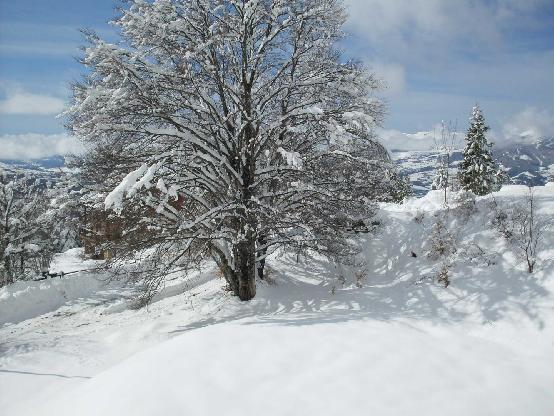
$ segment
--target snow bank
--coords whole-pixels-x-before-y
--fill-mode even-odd
[[[49,312],[53,312],[62,306],[79,299],[86,299],[93,293],[99,290],[103,287],[104,283],[91,276],[79,275],[81,276],[69,276],[61,278],[53,278],[46,281],[34,282],[29,282],[21,281],[0,289],[0,325],[8,323],[17,323],[27,319],[39,316]]]
[[[531,355],[514,359],[510,349],[460,332],[448,333],[443,330],[431,327],[416,329],[409,324],[359,321],[337,324],[331,322],[303,325],[298,321],[271,320],[267,323],[244,320],[222,325],[214,325],[190,332],[137,355],[101,374],[46,406],[46,411],[59,416],[75,414],[75,409],[79,409],[79,415],[119,416],[125,414],[137,416],[166,415],[307,415],[464,415],[547,415],[554,405],[554,398],[550,393],[551,369],[544,366],[544,357]]]
[[[415,197],[410,198],[402,204],[393,204],[385,203],[380,206],[390,212],[415,212],[419,211],[431,213],[444,209],[444,190],[431,190],[421,198]],[[481,200],[486,200],[494,197],[502,199],[512,199],[517,198],[521,199],[529,194],[529,188],[524,185],[505,185],[497,192],[476,199]],[[537,186],[532,188],[534,196],[538,198],[550,198],[554,197],[554,183],[548,183],[544,186]],[[459,192],[453,192],[449,190],[447,193],[447,198],[450,206],[456,205],[456,201],[460,194]]]
[[[359,283],[352,270],[336,268],[323,257],[297,257],[294,253],[276,252],[268,263],[268,273],[274,283],[260,282],[255,300],[241,303],[223,290],[224,283],[209,265],[197,276],[171,282],[148,308],[133,311],[117,305],[76,309],[75,304],[45,320],[39,318],[0,328],[5,353],[0,359],[0,390],[7,392],[0,407],[11,415],[149,415],[330,415],[453,415],[551,416],[554,403],[551,387],[554,383],[553,359],[554,327],[554,229],[547,230],[535,272],[530,275],[504,239],[490,225],[492,196],[504,207],[527,196],[527,187],[510,186],[493,195],[477,198],[474,212],[467,218],[453,206],[448,216],[442,216],[442,194],[436,191],[402,205],[382,204],[380,213],[381,225],[376,236],[358,236],[367,273]],[[437,219],[444,219],[459,248],[449,270],[451,282],[447,289],[432,279],[441,263],[427,256],[429,236]],[[538,213],[547,216],[554,214],[554,186],[534,187]],[[65,255],[60,258],[63,268],[80,266],[78,257]],[[33,385],[34,396],[26,399],[23,392]],[[96,291],[85,301],[96,300]]]
[[[106,284],[100,279],[98,274],[76,273],[68,276],[51,278],[41,281],[19,281],[0,289],[0,325],[8,323],[16,323],[54,311],[74,301],[88,299],[96,292],[104,288]],[[95,268],[99,266],[99,261],[83,261],[82,256],[82,249],[71,249],[55,258],[50,270],[51,274],[61,272],[67,273],[79,270]]]

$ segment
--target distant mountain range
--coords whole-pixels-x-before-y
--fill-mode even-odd
[[[554,138],[542,138],[531,144],[514,144],[500,148],[494,149],[494,158],[506,168],[513,183],[532,185],[543,185],[548,182],[548,178],[554,178]],[[435,174],[437,155],[437,151],[412,151],[392,150],[391,154],[402,172],[410,177],[417,195],[424,195],[431,187]],[[65,166],[65,158],[61,156],[54,156],[46,158],[27,161],[17,160],[0,160],[0,169],[11,171],[25,171],[39,177],[55,177],[59,173],[59,169]],[[461,150],[456,150],[452,156],[452,165],[455,170],[461,159]]]
[[[24,160],[0,159],[0,166],[10,170],[15,169],[35,171],[43,171],[47,170],[58,169],[65,166],[65,157],[58,155],[40,159]]]
[[[42,189],[49,188],[61,178],[62,174],[61,169],[65,167],[65,158],[62,156],[53,156],[46,158],[26,161],[22,160],[14,160],[0,159],[0,173],[5,173],[9,177],[19,177],[26,176],[29,184],[39,185],[37,189]]]
[[[501,149],[494,155],[508,170],[508,172],[513,182],[518,184],[543,185],[549,180],[554,180],[554,138],[543,138],[532,144],[519,144],[506,149]]]
[[[493,150],[493,154],[497,161],[504,166],[513,183],[529,185],[544,185],[549,179],[554,177],[554,138],[542,138],[531,144],[524,144],[518,143]],[[438,155],[436,151],[412,151],[392,150],[391,154],[403,173],[409,176],[414,186],[416,194],[421,195],[426,193],[431,187],[435,174]],[[453,151],[452,160],[452,167],[456,168],[462,157],[461,150]]]

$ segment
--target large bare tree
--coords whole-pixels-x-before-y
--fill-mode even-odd
[[[163,272],[189,267],[192,261],[213,257],[236,295],[245,301],[255,296],[255,275],[262,277],[265,258],[278,247],[288,245],[342,255],[351,252],[345,233],[351,221],[363,221],[372,215],[375,199],[386,198],[395,171],[386,151],[374,138],[373,128],[381,122],[383,105],[371,95],[380,83],[358,63],[344,61],[336,47],[346,15],[339,0],[135,0],[112,23],[121,30],[121,43],[111,44],[88,32],[89,45],[81,62],[90,69],[85,81],[74,85],[74,103],[67,113],[69,129],[89,143],[88,166],[97,182],[105,182],[106,207],[120,214],[125,228],[119,249],[121,259],[125,251],[141,262],[134,272],[149,276],[148,285],[156,287]]]

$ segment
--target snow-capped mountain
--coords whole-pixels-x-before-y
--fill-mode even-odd
[[[542,138],[531,144],[516,143],[511,145],[493,149],[495,159],[505,167],[514,184],[539,185],[544,185],[550,178],[554,177],[554,138]],[[423,195],[430,189],[435,173],[437,157],[437,152],[433,150],[391,150],[391,154],[402,172],[410,177],[417,195]],[[59,155],[46,158],[26,161],[22,160],[0,160],[0,169],[9,170],[27,171],[42,176],[50,176],[58,172],[65,164],[65,158]],[[454,170],[461,159],[461,150],[455,150],[452,156],[452,166]]]
[[[494,157],[506,168],[513,183],[537,186],[543,185],[554,176],[554,138],[542,138],[531,144],[518,143],[500,148],[493,149]],[[391,154],[403,173],[409,175],[414,187],[416,194],[420,195],[424,194],[429,190],[435,174],[437,151],[414,151],[392,150]],[[454,170],[461,159],[461,150],[455,150],[452,156],[452,166]]]
[[[24,160],[4,159],[0,159],[0,168],[3,168],[7,170],[12,170],[16,169],[18,170],[41,171],[63,168],[65,165],[65,158],[60,155],[56,155],[49,157],[40,159]]]
[[[498,150],[495,155],[498,161],[506,167],[513,182],[517,184],[544,185],[550,178],[554,177],[554,138],[542,138],[533,144],[517,144],[509,148]]]
[[[63,176],[62,170],[65,166],[65,158],[62,156],[54,156],[46,158],[31,160],[0,160],[0,174],[5,174],[9,177],[19,177],[26,176],[28,183],[34,183],[40,185],[35,189],[44,189],[51,186],[59,180]]]

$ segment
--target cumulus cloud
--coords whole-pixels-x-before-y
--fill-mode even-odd
[[[405,69],[403,66],[395,63],[386,63],[378,61],[366,61],[366,65],[369,67],[371,71],[375,72],[376,76],[381,79],[384,83],[385,90],[382,92],[386,96],[393,96],[398,95],[404,92],[406,84]]]
[[[499,145],[508,144],[516,142],[529,144],[535,142],[542,137],[554,137],[554,115],[546,110],[530,107],[515,115],[503,126],[501,139],[498,142]]]
[[[385,146],[389,150],[417,151],[424,150],[432,150],[435,144],[435,133],[432,131],[412,133],[405,133],[397,130],[389,129],[384,129],[378,132],[381,141]]]
[[[30,93],[22,90],[17,90],[15,91],[9,91],[6,97],[2,100],[0,100],[0,113],[5,114],[26,114],[43,115],[58,114],[63,110],[65,105],[63,100],[57,97],[46,95]]]
[[[506,147],[517,143],[526,144],[531,144],[544,137],[554,137],[554,115],[547,110],[530,107],[520,112],[515,114],[505,123],[498,128],[488,132],[488,139],[494,143],[496,147]],[[441,137],[441,125],[439,123],[428,131],[423,131],[415,133],[407,133],[392,129],[383,129],[378,132],[381,141],[389,150],[410,151],[425,151],[434,149]],[[460,130],[458,127],[456,135],[454,147],[461,148],[465,134],[465,129]]]
[[[82,144],[74,137],[63,134],[57,134],[47,135],[30,133],[28,134],[6,135],[0,136],[0,159],[20,159],[25,160],[42,158],[57,155],[77,154],[83,151]]]
[[[482,41],[493,42],[499,38],[494,25],[488,17],[485,8],[479,8],[462,1],[447,2],[435,0],[410,0],[406,1],[374,0],[346,0],[349,13],[348,27],[350,31],[371,44],[377,54],[385,54],[406,62],[428,62],[433,59],[433,55],[442,54],[444,49],[458,40],[466,40],[464,47],[468,47],[470,42]],[[471,35],[469,37],[467,21],[471,21]]]
[[[551,68],[554,63],[554,50],[546,38],[553,28],[551,16],[554,9],[553,0],[500,0],[488,1],[458,0],[454,1],[432,0],[345,0],[349,13],[346,30],[351,34],[348,45],[349,53],[365,61],[390,88],[382,93],[389,103],[388,126],[402,132],[425,131],[438,120],[465,120],[466,112],[476,100],[483,104],[486,114],[494,114],[496,120],[491,120],[500,138],[503,133],[502,126],[498,127],[498,120],[505,118],[516,109],[529,105],[554,111],[550,94],[554,85]]]
[[[350,30],[370,42],[376,50],[386,50],[388,54],[410,59],[419,57],[425,60],[446,49],[456,52],[477,48],[481,50],[487,45],[495,49],[505,42],[504,32],[517,27],[537,25],[536,14],[549,5],[548,0],[533,0],[526,2],[511,0],[499,0],[491,2],[464,0],[449,1],[435,0],[345,0],[349,13],[348,25]]]

